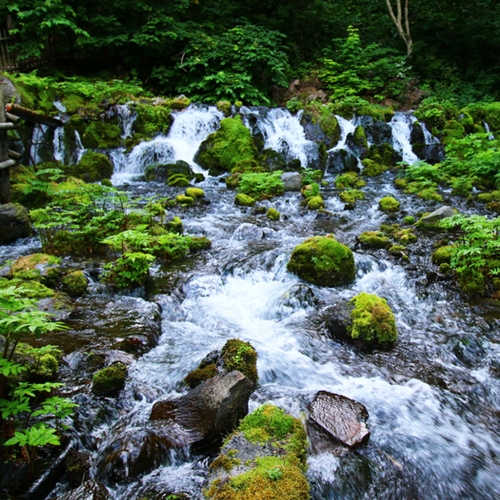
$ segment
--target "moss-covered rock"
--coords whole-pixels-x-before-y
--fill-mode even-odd
[[[381,174],[387,170],[387,166],[381,162],[374,158],[366,158],[361,161],[364,168],[362,174],[371,177],[377,176]]]
[[[237,370],[253,382],[256,383],[258,378],[257,365],[257,353],[250,343],[237,339],[229,339],[220,352],[216,351],[211,352],[202,360],[197,368],[193,370],[184,378],[183,382],[190,387],[193,388],[205,381],[221,373],[228,373],[234,370]]]
[[[14,277],[22,279],[40,279],[52,283],[60,276],[60,268],[59,266],[61,259],[52,255],[41,253],[36,253],[21,257],[11,264],[11,272]]]
[[[449,264],[451,260],[454,250],[454,246],[450,245],[446,245],[438,248],[433,252],[431,257],[433,264],[440,265],[444,263]]]
[[[370,248],[388,248],[391,244],[390,238],[380,231],[366,231],[361,234],[357,237],[358,241],[364,246]]]
[[[243,193],[238,193],[235,197],[235,204],[239,206],[253,206],[256,202],[256,200],[250,196],[247,195]]]
[[[398,338],[398,333],[394,316],[386,300],[375,295],[362,292],[350,301],[355,306],[351,313],[352,324],[349,328],[349,333],[352,339],[358,340],[368,344],[385,344],[394,342]]]
[[[173,233],[179,234],[183,234],[184,230],[182,221],[179,216],[174,216],[171,220],[167,221],[166,226],[169,231]]]
[[[93,375],[92,392],[97,395],[102,396],[116,396],[119,391],[124,387],[128,371],[126,366],[122,363],[118,362],[100,370]]]
[[[175,199],[178,204],[181,205],[186,206],[190,206],[194,204],[195,200],[191,197],[184,194],[178,194]]]
[[[403,219],[403,223],[408,225],[412,225],[415,224],[416,220],[414,216],[405,216]]]
[[[272,207],[271,207],[267,210],[266,214],[269,219],[274,221],[279,220],[281,216],[279,211],[276,209]]]
[[[0,245],[6,244],[16,240],[18,238],[31,236],[32,230],[28,209],[17,203],[6,203],[0,206]],[[0,198],[0,204],[3,202]]]
[[[243,124],[240,115],[233,118],[224,118],[221,122],[219,130],[209,136],[201,145],[195,156],[195,161],[204,168],[208,170],[210,174],[215,176],[226,172],[230,172],[237,164],[243,160],[256,160],[257,152],[251,133]]]
[[[229,372],[235,370],[239,371],[248,378],[254,382],[257,382],[258,375],[256,361],[257,363],[257,353],[250,343],[237,339],[233,339],[226,342],[221,352],[221,356],[224,364],[225,371]]]
[[[230,116],[232,107],[230,102],[226,100],[221,100],[216,103],[216,105],[217,109],[223,113],[224,113],[225,117]]]
[[[103,179],[112,177],[113,171],[113,167],[110,161],[106,155],[92,151],[86,151],[76,165],[71,168],[71,174],[87,182],[93,182],[100,181]]]
[[[202,198],[206,195],[205,194],[203,189],[194,187],[186,188],[185,195],[194,199]]]
[[[347,189],[339,194],[339,197],[343,203],[354,203],[358,200],[362,200],[366,197],[365,196],[363,192],[357,189]]]
[[[78,270],[72,272],[68,274],[62,279],[62,283],[63,289],[70,297],[78,297],[86,293],[88,286],[88,281],[82,270]]]
[[[121,143],[121,131],[120,126],[116,123],[112,123],[100,120],[98,121],[92,121],[87,124],[84,132],[81,136],[82,143],[85,148],[98,149],[106,149],[119,147]]]
[[[378,202],[380,210],[384,211],[385,212],[397,212],[400,208],[400,202],[393,197],[391,196],[386,196],[382,198]]]
[[[338,242],[332,235],[327,236],[318,236],[312,237],[295,247],[293,251],[287,266],[288,271],[296,274],[301,278],[311,283],[321,286],[336,286],[348,284],[354,280],[355,276],[355,270],[354,257],[352,251],[346,246]]]
[[[340,175],[335,179],[335,187],[338,189],[348,189],[346,188],[358,189],[365,186],[366,182],[362,179],[361,180],[356,172],[350,171]]]
[[[237,431],[226,440],[219,456],[211,465],[211,481],[206,496],[211,500],[246,500],[250,499],[285,500],[306,500],[310,498],[309,485],[305,476],[305,462],[307,446],[307,439],[305,431],[299,420],[287,414],[281,409],[269,404],[260,407],[242,420]]]
[[[325,207],[325,203],[323,199],[320,195],[316,195],[318,196],[314,196],[307,198],[306,203],[307,201],[307,208],[310,210],[319,210],[324,208]]]
[[[163,134],[167,134],[172,122],[171,111],[171,107],[167,102],[163,102],[156,104],[142,102],[134,104],[134,109],[137,115],[137,117],[134,125],[136,133],[144,137],[150,138],[159,133]]]

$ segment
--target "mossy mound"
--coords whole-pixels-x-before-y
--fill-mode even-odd
[[[209,171],[210,175],[216,176],[226,172],[230,172],[235,167],[243,160],[256,160],[257,152],[251,133],[243,124],[240,115],[233,118],[224,118],[221,122],[219,130],[209,136],[201,145],[194,159],[198,164]]]
[[[217,109],[223,113],[226,117],[230,115],[232,106],[230,101],[225,100],[221,100],[216,103],[216,105]]]
[[[309,198],[318,196],[320,192],[320,188],[318,183],[312,182],[312,183],[305,185],[301,188],[301,193],[306,199]]]
[[[251,197],[257,200],[269,199],[275,196],[281,196],[284,192],[284,184],[281,178],[282,171],[270,172],[246,172],[239,174],[238,185],[238,191]]]
[[[184,206],[190,206],[194,204],[195,200],[191,197],[184,194],[178,194],[175,199],[177,203],[178,204]]]
[[[250,196],[247,195],[243,193],[240,193],[235,196],[235,204],[239,206],[248,206],[246,207],[253,206],[256,202],[256,200]]]
[[[166,223],[166,226],[169,231],[170,232],[178,234],[183,234],[184,230],[182,221],[179,216],[174,216],[171,220]]]
[[[386,196],[382,198],[378,201],[379,206],[380,210],[381,210],[385,212],[397,212],[400,208],[400,203],[398,200],[391,196]]]
[[[388,167],[383,163],[374,159],[370,158],[366,158],[361,161],[364,168],[362,174],[371,177],[377,176],[381,174],[386,171]]]
[[[82,143],[85,148],[98,149],[107,149],[119,147],[121,143],[121,130],[118,124],[100,120],[102,121],[90,121],[85,128],[85,130],[81,137]]]
[[[310,210],[319,210],[324,208],[325,204],[323,198],[319,195],[316,196],[314,196],[307,198],[306,202],[307,204],[307,208]]]
[[[133,106],[137,116],[134,126],[135,133],[147,138],[150,138],[159,133],[166,135],[172,122],[171,111],[171,106],[166,102],[155,105],[147,103],[137,103]]]
[[[358,189],[365,186],[366,182],[362,179],[360,179],[357,173],[352,171],[350,172],[346,172],[338,176],[335,180],[335,187],[338,189],[348,189],[346,188]]]
[[[191,388],[193,388],[197,386],[206,380],[216,376],[219,373],[216,365],[217,364],[213,363],[206,366],[200,367],[193,370],[183,379],[184,384]]]
[[[438,248],[433,252],[431,257],[433,264],[440,265],[445,263],[448,264],[450,263],[454,250],[454,246],[450,245],[446,245]]]
[[[347,189],[339,194],[339,197],[343,203],[354,203],[358,200],[362,200],[366,197],[365,196],[363,192],[357,189]]]
[[[375,295],[362,292],[350,301],[354,306],[351,315],[352,323],[349,328],[349,333],[352,339],[358,340],[368,344],[385,344],[394,342],[398,338],[398,333],[394,316],[386,300]]]
[[[126,366],[122,363],[118,362],[95,373],[93,376],[92,392],[97,395],[102,396],[115,396],[124,386],[128,371]]]
[[[308,482],[304,474],[307,445],[306,433],[300,421],[272,404],[265,404],[243,419],[237,431],[227,439],[219,456],[210,466],[213,479],[206,494],[207,498],[214,500],[306,500],[310,498]]]
[[[276,209],[272,207],[268,209],[268,210],[266,213],[267,217],[271,220],[275,221],[280,220],[281,214],[280,216],[280,212]]]
[[[348,284],[354,280],[355,276],[355,270],[354,257],[352,251],[346,246],[338,242],[332,235],[327,236],[318,236],[312,237],[295,247],[293,251],[287,266],[288,271],[296,274],[301,278],[316,285],[330,287]]]
[[[63,289],[70,297],[78,297],[86,293],[88,286],[88,281],[84,274],[81,270],[77,270],[68,274],[62,279],[62,283]]]
[[[357,237],[358,241],[364,246],[370,248],[388,248],[391,244],[390,238],[380,231],[366,231],[361,234]]]
[[[206,195],[205,194],[203,189],[194,187],[186,188],[185,195],[194,199],[202,198]]]
[[[76,166],[71,167],[71,174],[87,182],[96,182],[106,178],[110,178],[113,173],[113,167],[110,161],[106,155],[92,151],[86,151]]]
[[[12,275],[18,278],[25,279],[38,279],[59,273],[59,264],[61,260],[59,257],[42,253],[36,253],[21,257],[20,257],[10,266],[11,268]]]

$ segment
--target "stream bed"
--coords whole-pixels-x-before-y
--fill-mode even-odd
[[[334,173],[326,173],[327,186],[322,189],[326,213],[310,211],[301,207],[301,194],[291,192],[260,204],[278,209],[282,218],[275,222],[253,209],[234,205],[234,195],[219,179],[208,177],[198,185],[204,189],[206,202],[190,208],[173,207],[168,215],[181,217],[186,233],[209,237],[213,247],[176,265],[153,264],[147,286],[134,296],[114,295],[96,280],[92,281],[89,294],[74,301],[74,310],[67,319],[70,330],[46,340],[60,344],[65,353],[61,376],[68,394],[78,403],[72,435],[78,449],[89,454],[90,474],[104,482],[112,499],[162,498],[159,492],[181,492],[194,500],[202,500],[212,457],[185,448],[172,453],[162,465],[137,477],[130,477],[126,458],[135,454],[139,437],[155,401],[184,394],[183,379],[208,353],[223,346],[228,339],[237,338],[250,342],[258,353],[259,384],[250,400],[250,411],[269,401],[304,420],[308,405],[319,389],[341,394],[364,404],[369,412],[370,443],[340,458],[327,453],[309,457],[307,474],[313,499],[414,499],[500,499],[500,308],[493,304],[468,302],[452,281],[441,278],[430,258],[435,237],[416,230],[418,241],[408,245],[408,261],[398,259],[384,250],[365,250],[355,239],[362,231],[377,230],[382,223],[400,223],[404,216],[422,214],[447,203],[465,213],[479,213],[459,198],[450,197],[441,204],[419,200],[394,189],[392,172],[367,180],[364,199],[347,211],[333,188]],[[386,298],[395,315],[400,337],[393,348],[365,351],[331,337],[322,320],[322,311],[341,300],[365,291]],[[309,236],[331,234],[355,251],[357,274],[353,284],[336,288],[317,287],[303,282],[285,269],[293,248]],[[106,352],[106,356],[119,356],[112,347],[127,341],[126,328],[143,339],[142,346],[130,356],[127,383],[117,398],[96,397],[89,392],[90,367],[86,352]],[[122,156],[115,168],[114,184],[134,196],[174,196],[184,190],[133,180],[140,167],[129,170]],[[35,251],[37,238],[0,248],[0,261]],[[388,215],[378,209],[378,200],[385,195],[397,196],[402,208],[398,215]],[[124,469],[111,475],[104,465],[106,455],[119,445]],[[63,481],[48,498],[57,499],[69,488]],[[172,159],[178,159],[176,148],[163,148]],[[92,279],[92,264],[87,262],[88,276]],[[208,122],[207,135],[214,123]]]

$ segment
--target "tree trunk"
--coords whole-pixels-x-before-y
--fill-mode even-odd
[[[402,6],[402,0],[396,0],[396,14],[394,11],[392,0],[385,0],[391,18],[396,27],[398,33],[405,43],[407,50],[407,57],[411,58],[413,47],[413,42],[411,37],[410,28],[408,6],[408,0],[404,0],[404,10]]]

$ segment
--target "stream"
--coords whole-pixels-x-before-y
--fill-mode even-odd
[[[172,452],[163,465],[137,478],[127,477],[127,454],[132,455],[155,401],[185,394],[182,379],[211,351],[221,348],[228,339],[237,338],[250,342],[258,353],[259,383],[249,402],[250,411],[269,401],[304,420],[308,404],[319,389],[341,394],[365,404],[369,413],[370,443],[341,458],[326,453],[308,458],[308,475],[313,500],[406,499],[500,499],[500,307],[486,303],[467,301],[452,282],[440,279],[430,259],[433,238],[417,231],[418,242],[408,245],[409,262],[395,258],[384,250],[365,250],[355,237],[366,230],[377,230],[382,223],[401,223],[402,217],[432,211],[447,203],[465,213],[479,213],[480,208],[466,205],[465,200],[446,194],[443,204],[421,200],[394,189],[392,172],[367,180],[364,199],[347,211],[333,186],[335,168],[327,168],[323,193],[326,214],[301,208],[302,194],[290,192],[259,204],[279,210],[282,218],[276,222],[250,208],[234,206],[234,195],[220,179],[207,176],[201,183],[207,203],[193,207],[169,209],[169,216],[180,216],[187,234],[207,236],[212,242],[212,248],[169,267],[154,263],[146,291],[135,296],[113,295],[95,279],[89,259],[74,260],[75,267],[85,265],[92,280],[90,294],[75,300],[75,312],[68,317],[69,331],[49,340],[60,344],[65,353],[61,376],[69,394],[78,404],[72,436],[78,448],[90,454],[91,474],[105,483],[113,500],[138,500],[156,492],[182,492],[194,500],[202,500],[211,458],[187,449]],[[193,106],[175,116],[170,134],[139,145],[127,155],[123,149],[107,152],[115,166],[113,184],[134,196],[173,196],[185,190],[136,179],[151,162],[186,161],[201,172],[192,159],[204,137],[216,130],[223,115],[214,108]],[[365,291],[386,298],[395,315],[400,337],[393,348],[365,351],[330,337],[320,317],[324,308]],[[153,328],[153,315],[161,313],[158,343],[130,362],[126,385],[117,399],[93,397],[82,371],[84,352],[111,348],[122,332],[113,332],[114,316],[125,312],[144,329]],[[336,288],[310,286],[285,269],[293,248],[309,236],[331,234],[355,251],[357,274],[353,284]],[[244,122],[262,135],[265,145],[314,168],[318,146],[306,139],[298,118],[283,110],[264,110],[244,109]],[[406,161],[416,161],[407,137],[410,118],[401,114],[391,124],[395,144]],[[38,239],[30,238],[0,248],[0,262],[39,250]],[[102,465],[104,456],[119,442],[125,470],[119,480],[106,474]],[[378,209],[379,198],[394,195],[402,204],[398,215],[388,215]],[[61,482],[48,498],[57,499],[69,486]],[[353,127],[353,121],[343,120],[343,127]]]

